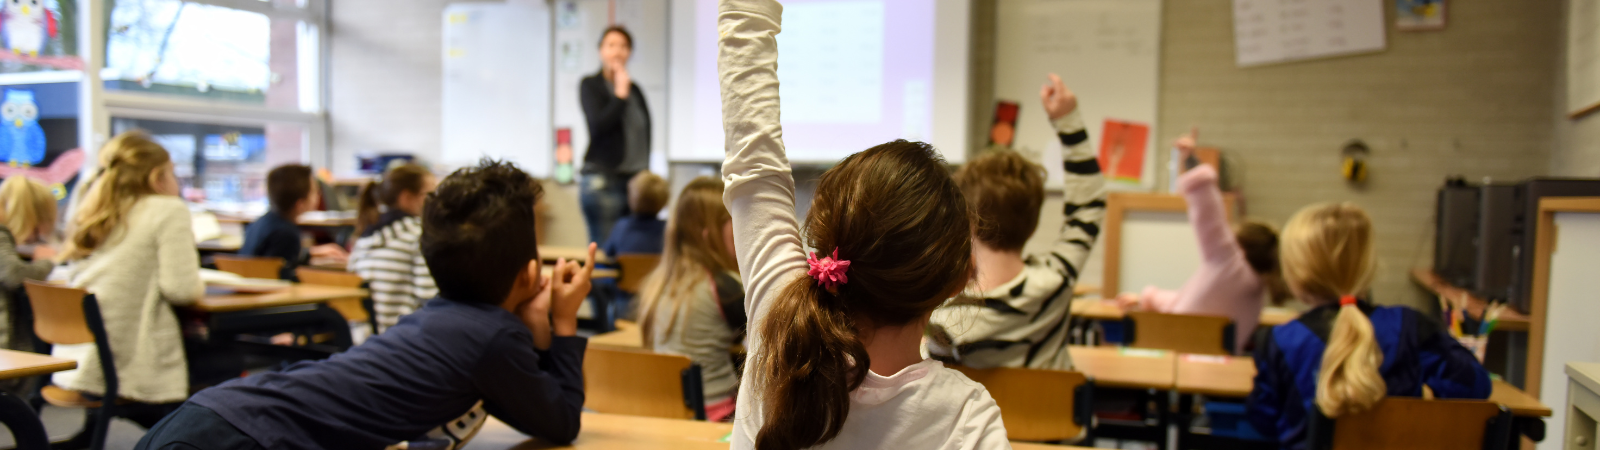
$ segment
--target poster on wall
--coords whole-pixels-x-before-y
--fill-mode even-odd
[[[6,1],[0,11],[0,73],[12,73],[83,69],[83,63],[77,54],[76,32],[77,14],[77,1],[37,0],[33,1]]]
[[[1445,18],[1446,4],[1447,0],[1396,0],[1396,29],[1405,31],[1441,30],[1445,28],[1446,22]]]
[[[1146,155],[1151,128],[1148,124],[1116,119],[1105,119],[1098,157],[1102,167],[1102,171],[1110,181],[1138,185],[1144,185]]]

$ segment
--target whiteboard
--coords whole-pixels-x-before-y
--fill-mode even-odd
[[[998,100],[1016,101],[1021,107],[1016,130],[1015,148],[1035,155],[1050,172],[1050,186],[1058,186],[1063,177],[1059,141],[1037,97],[1048,73],[1057,73],[1079,97],[1092,148],[1098,149],[1104,120],[1111,118],[1148,124],[1152,134],[1156,129],[1159,83],[1161,0],[1009,0],[999,2],[997,16],[995,95]],[[1144,188],[1154,184],[1153,149],[1160,138],[1152,135],[1147,141],[1143,182],[1134,187]],[[981,117],[986,124],[993,117]]]
[[[1564,367],[1568,361],[1600,361],[1600,331],[1595,326],[1595,319],[1600,316],[1600,302],[1594,301],[1596,292],[1600,292],[1600,279],[1594,276],[1595,267],[1600,267],[1600,253],[1592,250],[1600,247],[1600,214],[1566,212],[1554,214],[1555,241],[1550,258],[1545,342],[1533,345],[1543,345],[1545,351],[1540,389],[1540,402],[1553,406],[1554,415],[1546,421],[1548,439],[1537,445],[1540,450],[1561,449],[1563,443],[1566,409],[1559,406],[1567,404],[1567,382]]]
[[[1567,39],[1567,112],[1572,115],[1579,115],[1600,106],[1600,0],[1569,0]]]
[[[541,2],[520,3],[453,3],[443,10],[443,38],[442,139],[439,163],[449,166],[473,165],[483,156],[513,161],[536,177],[550,176],[554,143],[551,128],[551,62],[550,15],[548,6]]]
[[[1383,9],[1386,2],[1375,0],[1233,0],[1234,11],[1237,66],[1241,67],[1370,52],[1383,51],[1386,47],[1386,29]]]
[[[1119,289],[1123,292],[1141,292],[1147,285],[1169,290],[1178,290],[1198,269],[1202,262],[1198,239],[1188,219],[1186,211],[1128,211],[1123,220],[1121,230],[1121,249],[1118,263]]]

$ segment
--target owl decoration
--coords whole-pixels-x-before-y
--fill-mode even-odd
[[[0,38],[4,38],[4,46],[15,54],[26,54],[30,56],[37,56],[49,40],[58,36],[58,24],[54,14],[45,7],[42,0],[0,0],[4,2],[3,9],[0,9]]]
[[[12,167],[30,167],[38,164],[44,159],[46,152],[46,138],[43,130],[38,121],[38,108],[32,91],[12,89],[6,89],[4,93],[3,102],[0,102],[0,117],[4,122],[0,127],[0,154],[4,154],[8,165]]]

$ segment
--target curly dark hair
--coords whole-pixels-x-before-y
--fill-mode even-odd
[[[530,175],[512,163],[484,158],[476,166],[459,169],[440,182],[425,204],[420,249],[442,297],[464,302],[501,303],[510,292],[517,277],[538,255],[535,227],[535,205],[543,194],[541,185]]]

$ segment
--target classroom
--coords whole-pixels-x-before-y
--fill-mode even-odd
[[[943,449],[1587,449],[1600,439],[1600,301],[1600,97],[1600,0],[10,0],[0,12],[0,198],[0,449]]]

